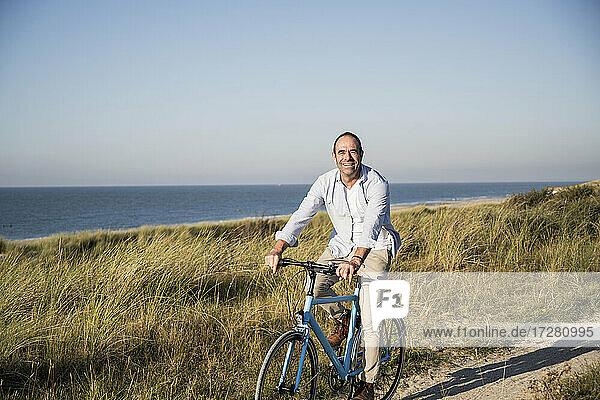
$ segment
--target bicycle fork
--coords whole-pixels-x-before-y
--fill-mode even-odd
[[[279,393],[293,394],[298,391],[301,379],[302,371],[308,343],[307,330],[307,326],[305,329],[304,338],[301,344],[301,351],[295,378],[290,384],[286,385],[285,380],[294,352],[294,350],[297,345],[297,341],[291,341],[288,345],[286,356],[277,388]]]

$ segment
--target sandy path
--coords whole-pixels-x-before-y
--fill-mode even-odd
[[[396,398],[401,399],[478,399],[528,399],[533,395],[528,389],[531,380],[542,378],[552,371],[560,372],[569,367],[571,372],[575,372],[592,362],[600,362],[600,348],[519,348],[507,349],[505,353],[490,355],[484,359],[467,362],[463,365],[455,368],[442,367],[430,370],[427,374],[404,378],[398,390]]]
[[[503,197],[501,198],[486,198],[478,199],[462,200],[439,202],[434,202],[417,204],[405,205],[395,205],[391,207],[392,211],[404,210],[421,206],[425,206],[429,208],[433,208],[445,206],[446,207],[456,208],[479,204],[496,204],[501,203],[507,199]]]

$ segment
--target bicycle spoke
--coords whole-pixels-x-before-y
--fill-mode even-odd
[[[292,331],[283,335],[276,341],[268,352],[260,372],[255,395],[255,399],[313,399],[316,393],[318,370],[316,351],[311,341],[307,344],[304,362],[300,366],[300,360],[303,342],[303,335],[297,332]],[[298,370],[302,368],[298,390],[294,392]]]

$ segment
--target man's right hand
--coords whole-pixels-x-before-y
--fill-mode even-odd
[[[265,258],[265,264],[271,267],[272,267],[273,273],[276,273],[279,267],[279,263],[281,259],[282,252],[276,251],[278,250],[273,249]]]
[[[265,264],[272,267],[273,273],[276,273],[279,267],[279,263],[282,257],[281,257],[284,250],[290,246],[286,241],[279,239],[275,244],[275,245],[268,255],[265,258]]]

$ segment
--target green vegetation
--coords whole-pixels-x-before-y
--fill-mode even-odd
[[[274,277],[262,263],[273,242],[274,233],[284,225],[284,218],[172,227],[148,227],[122,232],[101,232],[58,235],[46,239],[24,242],[4,242],[6,256],[0,262],[0,392],[1,398],[88,399],[126,399],[251,398],[261,360],[275,338],[290,327],[285,285],[298,270],[288,269]],[[578,187],[551,194],[546,191],[515,195],[501,205],[480,205],[461,208],[417,208],[393,213],[392,221],[405,241],[392,266],[392,270],[415,271],[487,270],[492,271],[600,271],[600,189]],[[320,213],[303,233],[300,248],[290,249],[285,255],[298,259],[317,259],[332,229],[326,215]],[[424,350],[409,354],[409,373],[439,358]],[[302,296],[302,277],[295,277],[289,285],[293,302]]]
[[[559,372],[554,372],[550,373],[542,379],[536,380],[531,383],[530,389],[533,393],[535,400],[568,400],[572,399],[587,400],[595,400],[600,399],[600,363],[596,363],[585,366],[582,371],[571,374],[569,368]]]

